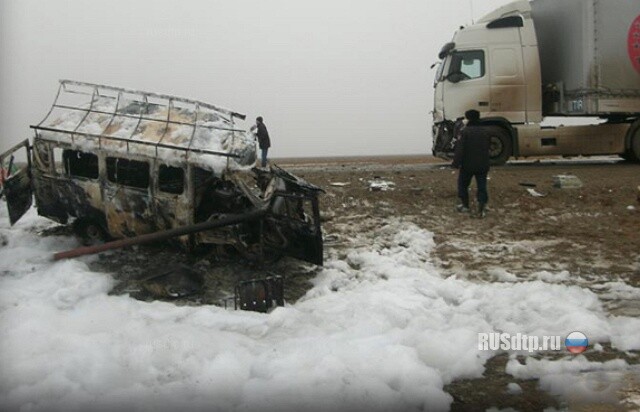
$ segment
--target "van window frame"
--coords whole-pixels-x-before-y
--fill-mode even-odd
[[[173,195],[180,196],[185,194],[186,188],[186,181],[187,171],[185,167],[167,164],[159,164],[157,171],[157,193],[167,195]],[[162,168],[181,170],[182,174],[182,186],[180,191],[163,190],[162,186]]]
[[[140,160],[114,156],[107,156],[105,160],[106,172],[106,180],[110,183],[132,189],[141,190],[149,190],[151,183],[151,171],[150,162],[147,160]],[[146,186],[138,185],[134,185],[130,184],[130,179],[123,177],[121,180],[118,176],[119,167],[125,167],[120,165],[120,161],[129,163],[129,168],[131,167],[131,163],[138,163],[146,166]],[[112,176],[110,163],[115,159],[115,176]]]
[[[72,163],[70,160],[68,163],[63,161],[63,165],[64,171],[64,175],[70,178],[76,179],[91,180],[98,180],[100,175],[100,163],[99,156],[96,154],[73,149],[69,148],[64,148],[62,153],[63,160],[64,160],[66,153],[72,152],[76,154],[80,153],[81,155],[91,156],[95,158],[95,177],[93,174],[90,176],[76,174],[72,173]]]

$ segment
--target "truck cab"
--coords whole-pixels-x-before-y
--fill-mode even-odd
[[[504,162],[511,154],[513,142],[508,129],[501,131],[500,127],[509,124],[521,124],[541,121],[541,87],[540,66],[535,31],[531,15],[531,8],[528,1],[519,1],[503,7],[486,16],[473,25],[461,28],[455,33],[452,41],[444,46],[439,55],[440,61],[435,80],[433,123],[434,127],[434,155],[445,156],[451,151],[453,123],[464,115],[465,110],[474,109],[480,111],[484,124],[497,126],[492,129],[491,157],[494,162]]]

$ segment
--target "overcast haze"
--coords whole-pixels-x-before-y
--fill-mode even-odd
[[[0,151],[32,134],[29,125],[37,123],[44,117],[55,96],[59,79],[70,79],[169,94],[201,100],[247,114],[250,120],[262,114],[272,136],[273,144],[271,155],[277,157],[404,154],[430,154],[433,71],[429,69],[443,43],[450,40],[456,28],[482,16],[508,0],[449,0],[445,1],[413,0],[302,1],[298,0],[156,1],[0,0],[0,105]]]

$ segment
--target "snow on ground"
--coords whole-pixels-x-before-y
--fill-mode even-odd
[[[589,402],[616,402],[621,392],[631,385],[637,386],[640,382],[640,365],[630,366],[623,360],[619,359],[602,362],[589,362],[582,354],[570,359],[552,361],[545,359],[539,359],[528,358],[526,364],[522,365],[515,359],[510,360],[506,368],[507,373],[521,379],[539,379],[540,387],[555,395],[560,395],[565,399],[572,401]]]
[[[447,410],[452,399],[442,388],[453,379],[482,376],[485,361],[498,352],[478,350],[478,332],[501,332],[565,336],[574,329],[585,333],[591,342],[607,342],[622,350],[640,349],[640,319],[608,316],[596,294],[579,286],[545,282],[551,275],[545,274],[532,281],[517,281],[504,274],[506,282],[477,283],[460,277],[444,277],[431,262],[432,234],[412,224],[396,220],[354,243],[369,245],[350,249],[345,259],[330,258],[304,299],[267,314],[226,310],[215,306],[181,307],[165,302],[141,302],[125,296],[109,296],[113,281],[109,274],[89,271],[86,260],[50,261],[51,252],[73,247],[77,242],[67,237],[38,235],[38,231],[54,225],[31,211],[14,228],[8,226],[4,202],[0,206],[0,350],[0,405],[28,410],[73,410],[127,408],[161,410],[178,408],[220,410]],[[574,390],[566,374],[579,373],[586,360],[568,355],[560,361],[529,362],[524,366],[510,363],[509,371],[517,376],[540,376],[542,384],[562,394]],[[625,361],[589,366],[607,373],[630,370]],[[619,287],[625,294],[633,291]]]

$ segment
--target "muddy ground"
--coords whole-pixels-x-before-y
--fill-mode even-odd
[[[323,206],[328,219],[324,226],[326,232],[339,239],[358,226],[373,229],[391,217],[401,216],[434,233],[437,246],[433,258],[445,273],[483,281],[499,280],[503,269],[518,277],[529,278],[542,270],[554,274],[566,271],[564,283],[581,285],[599,293],[610,313],[629,316],[640,316],[640,303],[635,299],[610,298],[599,286],[606,282],[619,280],[635,287],[640,287],[640,165],[621,162],[614,158],[568,160],[516,161],[491,170],[489,180],[489,211],[485,219],[455,211],[457,173],[446,164],[428,156],[392,159],[353,159],[316,166],[311,163],[292,162],[287,166],[314,183],[326,188]],[[453,411],[482,410],[490,407],[541,410],[547,407],[567,408],[566,400],[557,399],[538,389],[536,380],[516,381],[524,389],[521,395],[504,394],[504,387],[514,378],[503,371],[508,357],[499,356],[488,362],[484,378],[456,381],[445,388],[454,398]],[[606,346],[603,352],[586,354],[590,360],[599,361],[621,358],[632,364],[638,363],[638,359],[615,351]],[[574,175],[583,183],[581,188],[554,188],[554,177],[558,175]],[[636,406],[608,405],[582,405],[583,410],[633,410]],[[370,181],[394,182],[387,191],[372,191]],[[533,188],[539,197],[528,192],[526,188]],[[639,391],[638,385],[634,385],[632,391]]]
[[[352,231],[371,233],[390,219],[400,217],[434,233],[437,246],[433,253],[434,262],[447,274],[483,281],[501,280],[506,272],[524,278],[561,275],[561,283],[578,284],[600,294],[607,308],[613,315],[640,316],[640,301],[610,296],[598,285],[617,280],[640,288],[640,165],[627,163],[611,158],[567,160],[517,161],[491,169],[489,184],[489,210],[485,219],[456,212],[456,172],[440,160],[425,156],[407,157],[319,159],[279,159],[276,163],[326,190],[321,200],[325,241],[325,258],[342,256],[347,249],[361,245],[352,244]],[[205,274],[205,291],[194,297],[176,300],[178,304],[233,304],[233,288],[237,280],[276,275],[285,276],[285,298],[290,304],[304,295],[319,268],[286,258],[264,268],[259,268],[230,256],[215,256],[207,253],[188,255],[165,243],[106,253],[93,263],[95,269],[111,272],[120,282],[112,293],[130,293],[143,299],[151,299],[140,286],[139,279],[168,270],[175,264],[184,264]],[[507,357],[499,356],[489,361],[484,378],[454,382],[445,388],[455,398],[452,410],[483,410],[489,407],[541,410],[546,407],[565,407],[566,403],[539,390],[536,381],[518,381],[504,372]],[[637,363],[639,358],[616,352],[606,345],[603,352],[588,354],[591,360],[626,359],[630,363]],[[581,188],[563,189],[554,187],[554,176],[569,174],[578,177],[583,184]],[[504,393],[506,382],[519,382],[524,390],[519,396]],[[388,190],[371,190],[370,181],[390,182]],[[541,197],[530,194],[526,188],[533,188]]]

